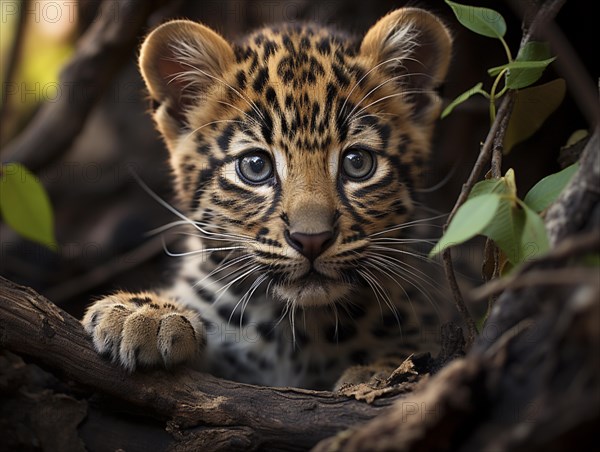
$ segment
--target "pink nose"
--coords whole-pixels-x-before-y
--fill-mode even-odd
[[[328,248],[332,244],[333,232],[329,231],[320,233],[310,234],[296,232],[285,235],[287,242],[296,250],[307,258],[312,262]]]

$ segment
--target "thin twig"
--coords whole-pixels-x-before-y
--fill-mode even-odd
[[[479,179],[484,169],[492,159],[492,172],[500,175],[502,145],[515,99],[515,94],[513,90],[509,90],[503,100],[467,181],[463,185],[461,191],[444,227],[444,231],[455,215],[457,211],[466,201],[474,185]],[[453,297],[456,306],[468,329],[467,346],[471,345],[477,333],[475,323],[468,310],[457,282],[453,267],[450,249],[446,249],[443,253],[443,262],[446,275]],[[538,31],[551,22],[563,5],[566,0],[551,0],[538,10],[522,39],[520,47],[522,47],[532,40]],[[499,269],[495,268],[494,273]],[[498,260],[496,258],[496,268]]]
[[[497,179],[502,176],[502,160],[504,149],[504,139],[505,133],[498,133],[495,138],[493,146],[491,164],[491,176]],[[499,248],[494,241],[488,238],[486,241],[486,248],[490,247],[491,252],[490,253],[493,257],[493,271],[491,277],[492,280],[498,279],[501,275],[501,271],[500,252]],[[497,298],[496,294],[489,296],[487,310],[485,318],[487,319],[489,316]],[[507,123],[503,127],[505,130],[508,126],[508,116],[502,119]]]
[[[458,199],[447,221],[445,228],[449,224],[456,212],[466,201],[473,186],[478,181],[483,170],[489,163],[494,147],[494,143],[501,143],[503,140],[514,101],[514,93],[510,90],[503,100],[496,116],[496,118],[489,131],[476,162],[466,182],[463,186]],[[450,249],[446,249],[443,253],[443,262],[447,280],[451,290],[455,304],[468,329],[467,336],[467,348],[472,344],[477,334],[477,329],[475,323],[466,306],[455,276]]]
[[[459,208],[465,203],[470,193],[472,188],[479,179],[483,171],[489,164],[493,150],[494,139],[499,131],[501,124],[505,121],[505,117],[509,116],[514,102],[514,92],[510,91],[505,95],[497,112],[496,119],[490,129],[476,161],[467,180],[463,185],[458,198],[447,220],[447,224],[449,224]]]

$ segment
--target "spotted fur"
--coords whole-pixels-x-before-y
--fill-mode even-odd
[[[136,305],[139,294],[118,293],[93,305],[83,320],[99,351],[108,353],[128,368],[195,360],[198,351],[200,366],[218,375],[250,383],[330,388],[347,366],[368,364],[382,357],[407,354],[431,346],[435,320],[423,290],[428,270],[412,259],[404,244],[415,204],[413,194],[425,177],[433,124],[440,111],[436,89],[446,74],[452,42],[446,29],[436,17],[416,8],[403,8],[386,15],[360,39],[316,24],[271,26],[253,33],[234,45],[203,25],[187,21],[172,21],[157,28],[143,43],[139,64],[149,90],[158,107],[153,117],[168,146],[178,196],[180,220],[172,225],[187,228],[190,237],[174,285],[160,292],[156,310]],[[174,346],[185,343],[184,352],[164,352],[165,338],[146,327],[127,328],[132,318],[149,316],[158,324],[177,315]]]

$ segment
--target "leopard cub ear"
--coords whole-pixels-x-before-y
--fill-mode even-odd
[[[234,53],[230,44],[221,36],[206,26],[188,20],[174,20],[161,25],[148,35],[141,48],[139,63],[141,72],[151,96],[156,101],[161,104],[168,116],[175,121],[180,123],[184,121],[186,109],[211,87],[220,79],[226,70],[234,61]]]
[[[424,10],[416,8],[401,8],[390,13],[379,20],[366,34],[361,44],[360,51],[363,56],[370,59],[373,66],[380,65],[382,70],[397,83],[400,88],[413,93],[425,93],[423,97],[436,100],[437,96],[431,91],[442,83],[446,75],[450,60],[452,48],[452,39],[448,30],[436,16]],[[426,108],[426,112],[421,111],[422,116],[431,118],[435,113],[436,108]],[[418,103],[426,99],[414,99]],[[423,102],[431,107],[431,102]]]

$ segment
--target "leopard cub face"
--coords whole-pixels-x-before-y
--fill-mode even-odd
[[[357,287],[376,284],[380,238],[399,235],[401,225],[415,208],[411,191],[423,182],[433,124],[439,113],[439,99],[434,90],[446,75],[451,49],[451,37],[439,20],[427,12],[411,7],[391,12],[374,25],[361,39],[313,24],[285,25],[259,30],[238,43],[230,43],[208,27],[190,21],[171,21],[153,31],[142,46],[140,68],[152,97],[158,104],[154,119],[167,144],[183,214],[193,222],[203,247],[212,248],[215,257],[257,275],[277,298],[303,307],[325,305],[350,298]]]

